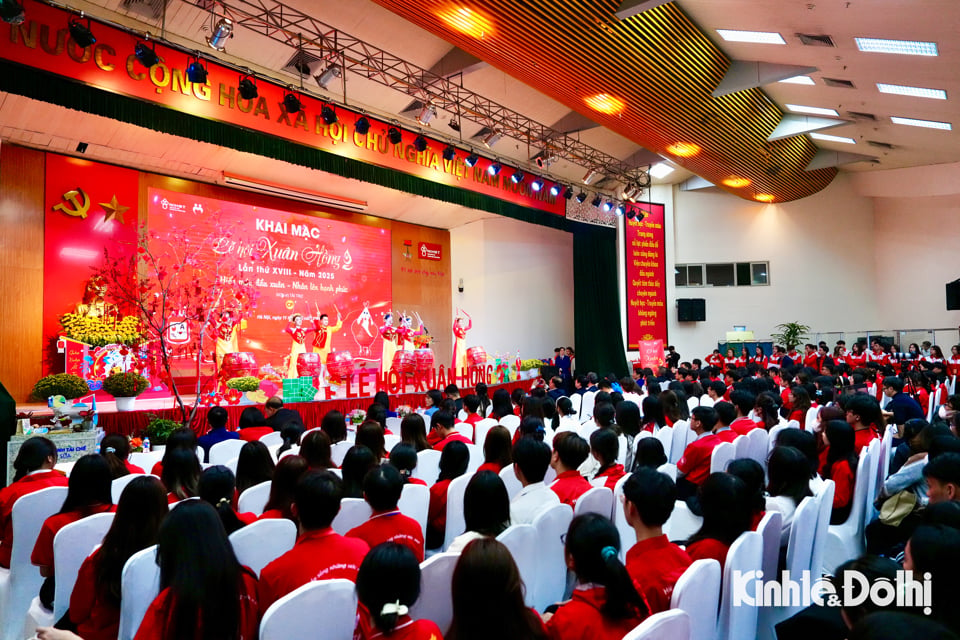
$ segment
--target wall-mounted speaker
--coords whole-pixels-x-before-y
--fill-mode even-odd
[[[678,322],[697,322],[706,320],[705,311],[705,299],[699,298],[691,299],[677,299]]]
[[[947,310],[960,310],[960,279],[946,284],[946,306]]]

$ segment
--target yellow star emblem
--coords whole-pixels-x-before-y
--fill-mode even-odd
[[[105,214],[104,220],[108,221],[112,218],[117,219],[120,223],[124,223],[123,214],[130,208],[126,206],[119,205],[116,195],[113,195],[109,203],[99,203],[101,207],[103,207]]]

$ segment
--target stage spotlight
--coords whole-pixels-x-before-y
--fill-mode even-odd
[[[342,71],[340,65],[331,65],[314,78],[321,88],[326,89],[332,80],[336,78],[340,78],[342,75]]]
[[[609,201],[604,202],[602,208],[603,212],[610,212],[613,207],[613,205],[612,201],[607,200]]]
[[[636,216],[636,210],[632,208],[630,208],[630,209],[626,211],[626,217],[631,220],[635,218]]]
[[[523,180],[525,176],[524,172],[520,170],[517,170],[510,176],[510,180],[515,184],[520,184]]]
[[[590,185],[598,179],[602,175],[598,171],[594,169],[590,169],[585,175],[583,179],[583,184]]]
[[[135,56],[141,63],[144,67],[149,68],[159,63],[159,56],[156,54],[155,49],[147,45],[146,42],[138,42],[135,47]]]
[[[247,100],[252,100],[258,98],[258,89],[253,77],[254,76],[243,76],[238,83],[238,92],[241,98]]]
[[[233,29],[233,22],[228,18],[224,17],[219,20],[214,27],[211,35],[206,40],[208,45],[218,51],[223,52],[225,49],[225,43],[228,38],[232,37]]]
[[[455,118],[451,118],[448,124],[449,128],[457,132],[461,132],[461,126],[459,120]]]
[[[14,0],[0,0],[0,19],[9,24],[18,25],[23,23],[25,19],[24,7]]]
[[[559,184],[555,183],[550,187],[549,191],[551,195],[551,196],[555,197],[559,196],[561,191],[561,187]]]
[[[531,182],[531,188],[534,192],[538,192],[544,187],[544,182],[542,178],[538,177]]]
[[[402,132],[396,127],[390,127],[388,130],[387,136],[389,140],[392,144],[400,144],[402,141]]]
[[[625,214],[626,210],[625,205],[621,203],[616,208],[616,214],[621,216]]]
[[[489,165],[487,171],[488,175],[494,176],[498,175],[502,168],[500,161],[496,161]]]
[[[646,217],[646,213],[644,211],[640,210],[636,210],[635,214],[637,221],[641,221]]]
[[[82,12],[80,17],[72,17],[68,23],[68,27],[71,37],[78,46],[85,48],[96,43],[96,38],[92,33],[90,27],[90,21],[88,17],[86,25],[82,24],[79,20],[83,17]]]
[[[469,169],[475,166],[479,160],[479,156],[477,153],[473,152],[465,158],[465,164]]]
[[[428,145],[426,138],[421,134],[416,137],[413,144],[414,148],[419,152],[422,152],[426,150]]]
[[[428,103],[421,110],[417,117],[417,122],[423,126],[428,126],[431,121],[437,116],[437,108],[432,104]]]
[[[186,69],[187,78],[191,83],[198,84],[206,84],[208,74],[207,70],[203,65],[199,57],[200,56],[194,56],[191,60]]]
[[[602,199],[598,194],[592,201],[591,203],[593,207],[598,208],[599,208],[602,203]]]
[[[483,144],[490,149],[498,141],[502,138],[502,134],[498,131],[494,130],[487,134],[482,140]]]
[[[365,116],[361,116],[355,123],[355,130],[358,134],[363,135],[367,134],[371,126],[369,120]]]
[[[322,119],[325,124],[330,125],[334,124],[338,122],[338,117],[336,112],[334,108],[328,104],[324,104],[321,110],[321,115]]]
[[[572,187],[569,186],[565,189],[564,194],[564,198],[568,200],[569,200],[573,197],[574,193],[574,191]]]
[[[302,107],[301,101],[296,94],[289,92],[284,95],[283,101],[284,107],[288,114],[293,114],[299,112]]]
[[[443,159],[447,161],[453,161],[456,156],[456,148],[452,145],[448,145],[444,150],[442,154]]]
[[[586,193],[581,191],[576,197],[577,202],[581,204],[587,199],[587,195]]]

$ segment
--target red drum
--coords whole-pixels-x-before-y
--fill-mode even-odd
[[[418,374],[428,374],[434,367],[435,359],[431,348],[423,348],[414,350],[415,358],[415,369]]]
[[[486,365],[488,358],[486,351],[483,347],[472,347],[467,349],[466,354],[467,361],[470,366],[482,366]]]
[[[413,374],[416,369],[416,359],[415,352],[411,350],[399,350],[394,353],[392,368],[397,371],[398,374]]]
[[[302,377],[307,376],[312,377],[321,375],[321,361],[319,353],[300,353],[297,359],[297,367],[298,375]]]
[[[345,381],[354,373],[354,363],[352,355],[349,351],[336,351],[328,354],[326,365],[331,381]]]
[[[225,353],[221,367],[221,374],[225,379],[229,379],[237,377],[252,376],[257,377],[259,369],[254,354],[246,352]]]

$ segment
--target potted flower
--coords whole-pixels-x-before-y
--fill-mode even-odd
[[[522,360],[520,366],[520,374],[519,379],[534,379],[538,377],[540,368],[544,365],[544,362],[538,359],[529,359],[527,360]]]
[[[60,395],[67,399],[76,399],[91,392],[87,384],[81,377],[71,374],[62,373],[49,375],[42,378],[36,383],[32,393],[37,399],[45,401],[52,396]]]
[[[131,372],[116,372],[108,376],[103,382],[103,390],[115,398],[118,411],[133,411],[136,397],[145,391],[149,385],[148,380],[140,374]]]
[[[148,423],[144,432],[146,437],[150,438],[151,450],[156,451],[163,450],[170,435],[174,431],[182,426],[180,422],[173,420],[161,418],[152,414],[148,414]]]

